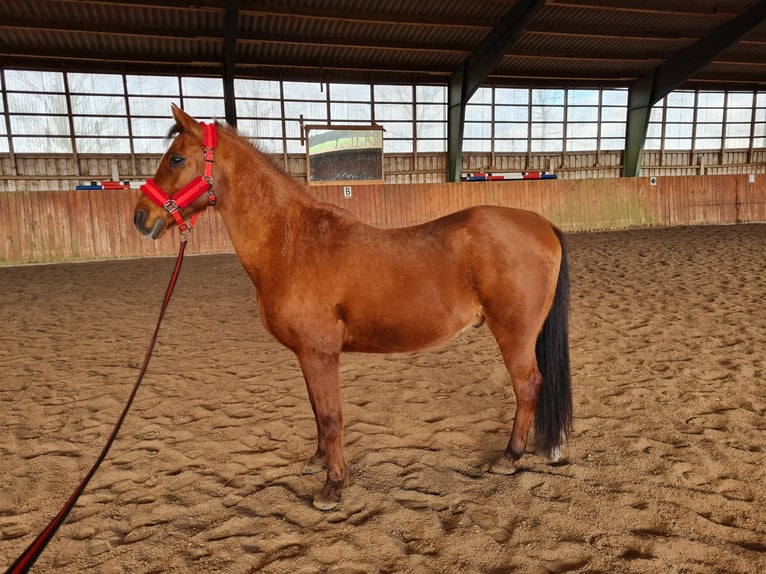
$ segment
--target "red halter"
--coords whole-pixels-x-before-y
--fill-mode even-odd
[[[215,150],[217,146],[217,132],[215,124],[208,124],[204,122],[200,122],[203,132],[203,155],[205,163],[203,176],[198,176],[188,184],[176,192],[172,198],[151,178],[147,179],[146,183],[140,188],[143,193],[156,204],[163,208],[174,217],[179,229],[182,234],[189,233],[194,225],[198,214],[194,214],[189,225],[184,221],[179,210],[189,205],[201,195],[207,191],[209,199],[209,205],[213,206],[216,202],[216,197],[212,189],[212,169],[215,157]]]

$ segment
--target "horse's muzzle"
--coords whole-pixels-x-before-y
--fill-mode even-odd
[[[164,225],[164,220],[158,217],[153,227],[149,229],[145,226],[148,214],[146,210],[140,209],[135,211],[134,220],[134,224],[136,228],[142,235],[150,237],[152,239],[157,239],[162,234]]]

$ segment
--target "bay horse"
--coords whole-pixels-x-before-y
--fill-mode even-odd
[[[260,318],[266,330],[297,356],[305,381],[317,428],[317,449],[304,468],[305,475],[327,470],[325,483],[312,499],[315,507],[327,511],[338,504],[348,476],[342,445],[342,413],[339,383],[339,357],[342,352],[392,353],[420,350],[447,341],[462,330],[485,322],[497,341],[516,396],[516,410],[511,436],[504,454],[488,467],[491,473],[512,474],[526,448],[529,431],[534,419],[536,449],[556,462],[560,447],[571,431],[572,409],[568,337],[569,282],[564,234],[545,218],[532,212],[496,206],[472,207],[417,226],[387,229],[367,225],[343,208],[318,202],[307,193],[303,185],[275,166],[268,158],[226,124],[202,124],[174,105],[175,125],[169,135],[175,136],[135,207],[134,222],[139,232],[156,240],[176,224],[185,229],[185,219],[215,203],[240,261],[255,286]]]

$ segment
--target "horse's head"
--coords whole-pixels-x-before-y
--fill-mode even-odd
[[[154,239],[159,238],[174,225],[178,225],[185,232],[187,218],[213,204],[216,200],[211,190],[212,180],[213,152],[217,138],[215,126],[201,124],[175,105],[172,109],[176,123],[170,134],[176,134],[168,150],[163,157],[154,178],[149,179],[142,188],[143,194],[137,203],[134,212],[134,223],[139,232]]]

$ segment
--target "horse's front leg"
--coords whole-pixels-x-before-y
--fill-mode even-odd
[[[298,358],[303,372],[317,427],[318,443],[317,451],[308,463],[304,473],[311,474],[326,466],[327,470],[326,482],[320,491],[314,496],[313,505],[320,510],[329,510],[335,508],[340,500],[341,492],[347,481],[347,472],[343,454],[342,437],[342,413],[339,383],[339,355],[321,353],[314,351],[298,353]]]

